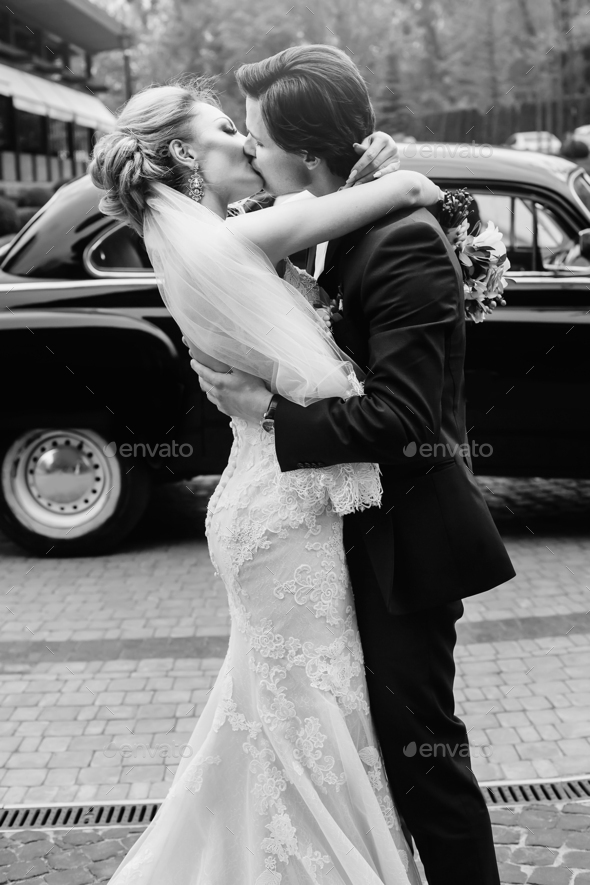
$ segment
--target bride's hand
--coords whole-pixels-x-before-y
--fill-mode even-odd
[[[362,156],[352,169],[344,187],[346,188],[372,180],[381,176],[398,170],[400,166],[398,146],[393,138],[384,132],[378,131],[365,138],[361,144],[353,143],[353,149]]]

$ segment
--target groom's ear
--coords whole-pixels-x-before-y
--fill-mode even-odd
[[[301,155],[306,168],[310,171],[317,169],[320,164],[322,163],[322,159],[307,152]]]

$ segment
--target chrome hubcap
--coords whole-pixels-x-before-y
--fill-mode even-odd
[[[41,506],[64,513],[81,513],[95,504],[104,488],[105,471],[90,446],[67,435],[56,436],[49,440],[45,440],[33,448],[29,455],[26,467],[27,484],[31,494]]]
[[[105,453],[106,442],[94,430],[33,431],[15,442],[6,455],[2,469],[3,491],[13,513],[27,528],[50,537],[76,537],[94,530],[112,514],[120,497],[121,489],[121,475],[117,459],[107,457]]]

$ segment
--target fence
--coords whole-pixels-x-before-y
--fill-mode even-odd
[[[569,97],[563,100],[549,101],[510,106],[495,106],[485,113],[474,108],[453,110],[427,114],[420,117],[412,117],[406,121],[405,132],[420,141],[438,141],[486,143],[500,145],[514,132],[535,130],[552,132],[561,139],[578,126],[590,123],[590,95]]]

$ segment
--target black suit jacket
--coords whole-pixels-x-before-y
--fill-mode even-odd
[[[465,422],[464,376],[465,324],[462,275],[457,259],[434,215],[426,209],[397,211],[331,245],[320,283],[331,295],[342,297],[342,319],[334,323],[334,335],[339,346],[365,373],[365,397],[326,399],[304,408],[280,397],[275,416],[275,443],[282,471],[357,461],[380,462],[384,492],[382,506],[345,516],[347,545],[364,544],[389,612],[401,613],[447,602],[487,590],[514,577],[515,571],[470,469]]]

